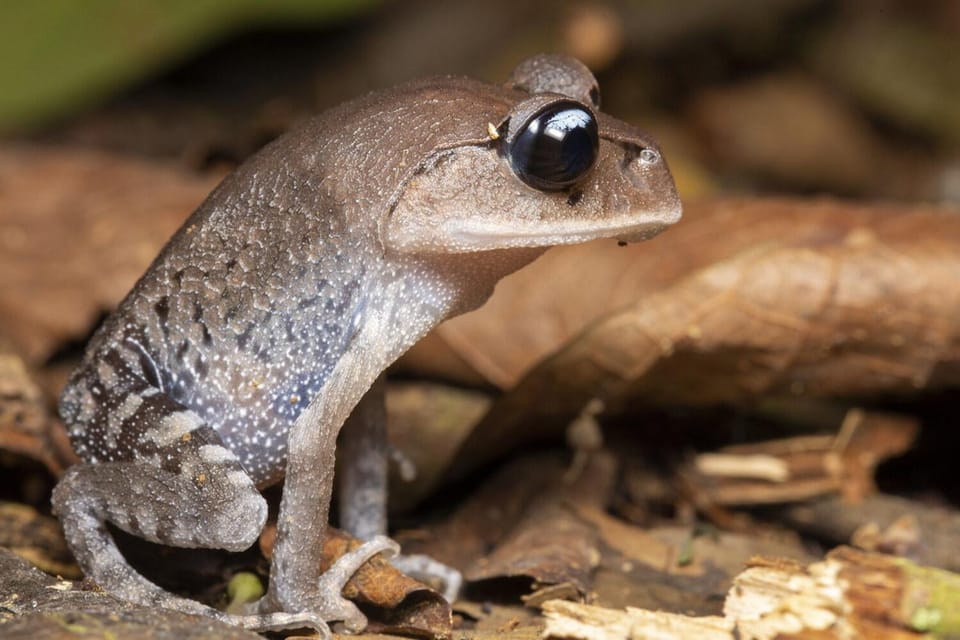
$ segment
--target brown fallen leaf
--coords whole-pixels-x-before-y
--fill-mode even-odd
[[[55,518],[41,514],[31,507],[16,503],[0,502],[0,547],[4,547],[46,572],[68,578],[79,578],[81,573],[66,545],[60,524]]]
[[[709,535],[698,535],[695,527],[663,526],[645,529],[616,518],[608,512],[614,476],[610,450],[593,453],[574,480],[569,475],[570,456],[539,453],[516,458],[490,477],[445,520],[435,526],[397,534],[405,553],[423,553],[463,570],[468,581],[465,598],[474,600],[491,598],[500,603],[523,601],[529,607],[537,607],[551,596],[578,599],[587,594],[590,599],[606,606],[629,604],[704,612],[715,610],[731,579],[751,556],[760,553],[809,560],[802,542],[797,536],[757,534],[757,526],[749,534],[714,531]],[[489,614],[486,610],[461,599],[454,607],[486,625]]]
[[[363,565],[346,584],[343,591],[344,596],[359,603],[375,606],[378,610],[378,616],[371,620],[368,630],[372,632],[400,633],[429,638],[446,638],[450,636],[453,622],[451,607],[441,595],[395,569],[392,564],[381,556],[377,556]],[[343,534],[328,538],[324,543],[323,561],[326,568],[330,566],[342,555],[360,546],[361,542]]]
[[[564,472],[564,458],[551,452],[525,456],[509,462],[482,482],[481,486],[469,496],[460,500],[453,514],[438,526],[414,531],[400,531],[395,536],[405,553],[423,553],[453,567],[463,570],[502,541],[524,516],[527,510]]]
[[[51,415],[47,402],[38,386],[33,380],[23,359],[12,348],[0,331],[0,451],[7,451],[40,463],[55,477],[63,471],[63,461],[53,454],[57,448],[53,441],[62,430],[57,419]]]
[[[81,339],[91,331],[98,317],[115,306],[149,264],[169,236],[217,183],[218,176],[199,177],[170,166],[121,155],[77,149],[51,148],[6,144],[0,148],[0,330],[10,336],[32,365],[48,357],[65,341]]]
[[[881,345],[926,361],[934,357],[956,379],[960,363],[936,349],[949,346],[956,333],[957,280],[955,276],[960,246],[960,210],[919,205],[868,205],[825,199],[754,198],[706,200],[685,204],[684,219],[656,240],[620,247],[605,241],[552,249],[532,265],[503,280],[485,307],[442,324],[431,338],[416,347],[404,358],[407,366],[444,373],[435,360],[452,365],[448,377],[474,383],[478,376],[502,388],[511,388],[537,364],[600,318],[630,306],[644,306],[647,299],[706,267],[717,267],[740,256],[743,273],[715,272],[717,277],[731,277],[729,298],[749,298],[751,293],[777,293],[776,287],[797,286],[801,289],[779,291],[783,300],[806,293],[829,294],[833,285],[848,287],[835,293],[860,296],[855,298],[824,299],[824,314],[805,323],[836,335],[838,356],[861,339],[880,338]],[[927,325],[925,335],[882,333],[894,321],[906,323],[923,319]],[[662,347],[669,352],[674,341],[699,328],[677,319],[680,336],[650,336],[669,339]],[[771,297],[757,311],[776,313]],[[872,306],[846,307],[847,303],[876,303]],[[712,288],[723,287],[723,281],[703,284]],[[682,311],[686,300],[676,300]]]
[[[551,291],[569,305],[596,313],[596,289],[609,290],[611,299],[619,295],[625,306],[597,321],[529,371],[493,407],[462,445],[454,468],[465,471],[532,440],[557,435],[568,420],[596,397],[613,413],[627,404],[705,406],[751,402],[766,396],[825,398],[901,394],[960,384],[960,246],[960,215],[947,209],[855,206],[831,201],[747,200],[705,203],[668,235],[672,240],[644,244],[688,257],[686,270],[668,261],[655,269],[647,256],[623,264],[617,281],[631,280],[633,302],[627,305],[626,284],[583,287],[587,301],[577,303],[573,292]],[[540,328],[535,316],[506,328],[507,317],[487,319],[505,331],[494,348],[486,339],[487,328],[469,340],[491,358],[503,354],[509,381],[556,338],[570,315],[554,304]],[[573,266],[585,273],[591,264],[611,270],[618,262],[598,256],[596,263],[585,256]],[[523,317],[531,309],[522,301],[521,286],[509,295],[519,306],[508,317]],[[668,287],[671,278],[704,261],[704,252],[714,261]],[[660,289],[645,281],[638,265],[650,270]],[[593,277],[609,282],[614,271],[600,270]]]
[[[464,573],[464,578],[473,583],[503,578],[529,578],[534,592],[546,586],[571,585],[573,594],[583,597],[589,592],[592,572],[600,561],[599,539],[596,528],[577,513],[576,505],[586,505],[595,510],[603,510],[608,503],[613,490],[617,469],[616,459],[607,452],[593,454],[577,479],[567,483],[560,477],[555,476],[545,492],[537,497],[528,507],[520,520],[490,554],[478,559]]]

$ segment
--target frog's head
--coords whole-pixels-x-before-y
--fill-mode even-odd
[[[609,237],[626,242],[650,238],[681,218],[681,204],[668,168],[656,144],[638,129],[598,112],[599,93],[595,79],[585,66],[572,58],[556,55],[535,57],[519,65],[505,87],[493,92],[475,92],[475,102],[462,111],[458,126],[462,137],[437,144],[404,182],[381,228],[381,240],[387,249],[403,253],[460,254],[501,249],[542,248]]]

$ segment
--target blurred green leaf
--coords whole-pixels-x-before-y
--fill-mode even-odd
[[[212,41],[239,30],[262,24],[324,24],[364,11],[379,3],[375,0],[7,0],[0,4],[0,133],[35,128],[55,117],[97,102],[134,81],[185,58]]]

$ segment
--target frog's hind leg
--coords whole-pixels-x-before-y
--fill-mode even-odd
[[[345,462],[342,467],[338,494],[341,526],[356,537],[367,541],[387,534],[387,481],[389,445],[387,439],[385,401],[386,385],[385,378],[381,375],[356,406],[342,429],[338,446]],[[428,583],[441,583],[443,596],[451,602],[457,598],[463,579],[459,571],[428,556],[420,554],[396,555],[391,560],[392,564],[404,573]]]
[[[208,615],[213,611],[195,602],[172,595],[139,574],[126,562],[105,525],[107,521],[127,532],[153,542],[179,547],[242,550],[254,544],[266,518],[268,505],[218,434],[199,417],[138,376],[118,374],[113,385],[102,384],[100,380],[87,386],[76,383],[65,391],[61,409],[75,442],[83,441],[81,453],[94,464],[80,464],[69,469],[53,492],[52,503],[61,520],[68,543],[84,573],[107,590],[127,600]],[[83,404],[83,399],[91,393],[101,401]]]

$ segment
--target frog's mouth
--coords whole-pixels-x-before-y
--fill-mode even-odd
[[[459,219],[451,221],[446,230],[449,237],[456,239],[458,245],[480,250],[494,246],[499,248],[552,246],[574,244],[597,239],[613,238],[621,242],[636,242],[646,240],[658,234],[681,218],[682,211],[678,201],[677,206],[660,210],[645,211],[604,221],[558,220],[546,223],[542,221],[516,223],[505,225],[486,220]]]

